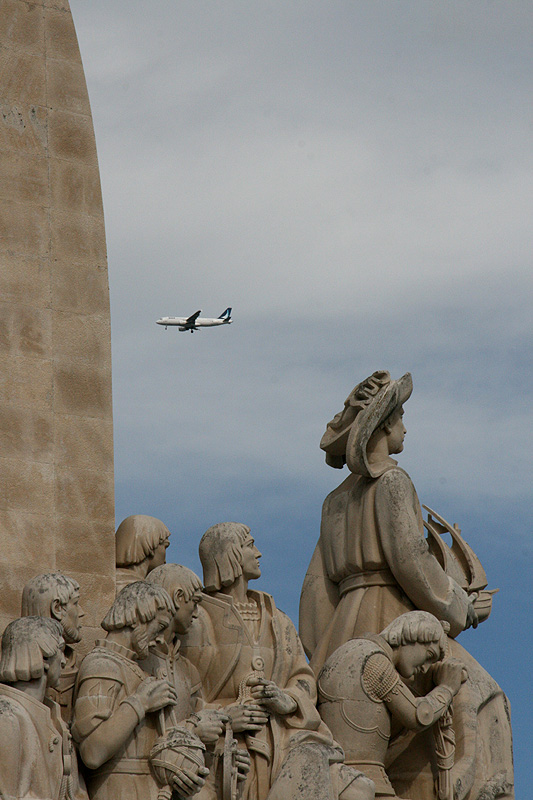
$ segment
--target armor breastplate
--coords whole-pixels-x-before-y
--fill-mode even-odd
[[[391,732],[391,720],[390,715],[384,703],[368,693],[368,681],[363,681],[363,672],[368,658],[375,653],[383,654],[383,650],[374,642],[364,639],[356,639],[348,642],[336,651],[326,663],[318,678],[319,700],[319,710],[322,717],[345,752],[347,762],[360,764],[366,761],[383,764]]]

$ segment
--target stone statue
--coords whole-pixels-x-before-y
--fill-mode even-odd
[[[64,654],[66,662],[57,687],[48,689],[47,694],[60,705],[63,719],[67,723],[71,722],[72,710],[72,697],[78,669],[76,653],[72,645],[81,641],[81,623],[85,615],[79,603],[80,588],[77,581],[59,572],[40,574],[32,579],[25,585],[22,594],[21,613],[22,617],[29,616],[49,617],[60,622],[65,643]]]
[[[87,779],[90,800],[116,800],[123,797],[132,800],[157,800],[160,789],[148,759],[158,737],[158,711],[176,703],[177,698],[175,688],[167,680],[150,677],[137,663],[149,656],[149,647],[154,645],[170,622],[173,612],[172,602],[164,588],[139,580],[123,588],[101,624],[108,633],[106,639],[98,642],[81,664],[76,688],[72,732],[79,745],[80,754],[89,771]],[[197,766],[201,782],[207,772],[201,759]],[[204,747],[196,737],[189,737],[192,749]]]
[[[48,690],[57,686],[64,664],[62,628],[58,621],[34,616],[17,619],[8,625],[2,636],[2,652],[0,663],[0,797],[10,800],[38,799],[43,800],[87,800],[85,789],[79,782],[76,757],[70,733],[61,716],[59,706],[45,695]]]
[[[199,616],[188,635],[183,638],[183,653],[196,665],[202,680],[206,700],[223,708],[230,718],[233,732],[241,747],[245,747],[251,757],[251,768],[243,790],[243,800],[318,800],[341,797],[345,800],[366,800],[373,797],[373,784],[358,772],[342,764],[343,755],[334,744],[330,733],[321,720],[316,708],[316,684],[294,627],[286,615],[277,609],[271,596],[263,592],[248,590],[249,581],[260,577],[259,552],[246,524],[223,523],[211,527],[202,537],[199,550],[204,573],[205,593]]]
[[[393,722],[401,729],[416,731],[430,727],[446,714],[465,677],[463,665],[455,659],[445,659],[447,639],[443,626],[433,615],[422,611],[412,611],[400,616],[379,634],[349,640],[330,656],[319,674],[318,683],[320,713],[336,740],[344,749],[346,763],[358,767],[375,782],[376,797],[397,797],[384,769]],[[405,683],[417,674],[428,672],[431,667],[434,686],[424,697],[415,696]],[[443,774],[441,784],[448,777]]]
[[[169,545],[170,532],[163,522],[153,517],[145,515],[131,515],[122,521],[117,529],[115,542],[116,552],[116,590],[117,594],[127,585],[135,581],[144,580],[151,570],[165,563],[166,551]]]
[[[404,439],[403,406],[413,390],[410,373],[392,381],[388,372],[377,372],[354,388],[342,410],[328,425],[321,442],[328,465],[341,469],[346,463],[351,473],[324,501],[320,537],[305,578],[300,605],[300,635],[316,673],[337,648],[354,637],[380,631],[401,614],[416,609],[427,611],[449,624],[451,638],[489,617],[491,594],[483,590],[485,581],[462,575],[461,565],[470,565],[477,559],[454,527],[454,548],[447,548],[440,539],[434,520],[427,523],[433,532],[431,541],[425,538],[421,509],[412,481],[391,456],[402,452]],[[454,707],[455,762],[451,772],[454,790],[458,799],[513,797],[512,753],[508,703],[502,691],[484,669],[453,639],[449,639],[449,653],[466,665],[469,677],[456,696]],[[418,800],[434,798],[433,775],[428,755],[434,748],[421,744],[428,735],[422,732],[387,771],[397,794]],[[457,555],[455,545],[464,549]]]
[[[228,718],[226,714],[205,705],[200,677],[194,665],[180,653],[181,641],[179,636],[187,634],[193,622],[198,616],[198,607],[202,600],[202,584],[197,575],[185,566],[174,564],[164,564],[151,571],[147,579],[151,583],[161,586],[167,591],[173,602],[174,612],[170,623],[163,633],[164,641],[150,650],[150,656],[140,664],[152,676],[168,679],[175,688],[177,700],[175,705],[164,710],[167,730],[180,725],[192,731],[207,747],[206,763],[211,773],[204,788],[195,796],[198,800],[217,799],[215,783],[218,760],[224,757],[224,740],[220,738],[224,734]],[[249,758],[246,751],[237,751],[234,755],[235,781],[242,781],[249,770]],[[195,775],[187,775],[194,783]]]

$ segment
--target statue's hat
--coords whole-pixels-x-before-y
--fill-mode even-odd
[[[336,468],[342,468],[346,463],[352,472],[369,477],[378,477],[389,467],[389,463],[369,465],[367,458],[367,447],[369,439],[378,427],[398,408],[409,398],[412,392],[412,375],[407,373],[397,380],[392,380],[388,371],[377,371],[355,387],[344,403],[344,409],[329,422],[319,445],[325,451],[327,464]]]

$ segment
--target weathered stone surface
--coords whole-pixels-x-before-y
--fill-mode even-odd
[[[29,579],[48,570],[64,570],[79,581],[87,609],[88,648],[114,595],[114,516],[109,297],[103,215],[95,140],[85,80],[69,4],[64,0],[4,0],[0,5],[0,440],[0,539],[4,554],[0,566],[3,590],[0,605],[0,625],[19,613],[21,589]]]
[[[396,755],[388,754],[387,773],[397,796],[419,800],[455,796],[464,800],[486,797],[512,798],[513,771],[509,706],[501,688],[455,639],[463,631],[488,619],[492,594],[485,590],[487,580],[483,567],[456,527],[450,525],[434,511],[424,523],[418,498],[410,478],[392,456],[402,453],[405,434],[403,407],[413,390],[410,373],[394,381],[386,371],[378,371],[355,387],[348,397],[343,408],[328,425],[320,443],[330,467],[341,468],[346,463],[351,474],[324,501],[320,537],[305,578],[300,603],[300,634],[316,674],[349,641],[368,634],[378,634],[413,609],[431,613],[448,626],[447,654],[465,665],[468,676],[454,698],[453,719],[443,731],[422,731]],[[439,787],[435,786],[435,762],[439,765]],[[356,764],[366,759],[361,752],[352,756]],[[454,545],[450,548],[441,534],[451,535]],[[369,730],[374,723],[366,721]]]

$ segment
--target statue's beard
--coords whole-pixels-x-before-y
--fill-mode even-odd
[[[81,641],[82,636],[80,627],[76,627],[63,623],[62,624],[64,637],[66,644],[73,644]]]
[[[144,630],[137,628],[133,630],[132,641],[132,648],[139,660],[143,659],[148,657],[150,641],[146,629]]]

